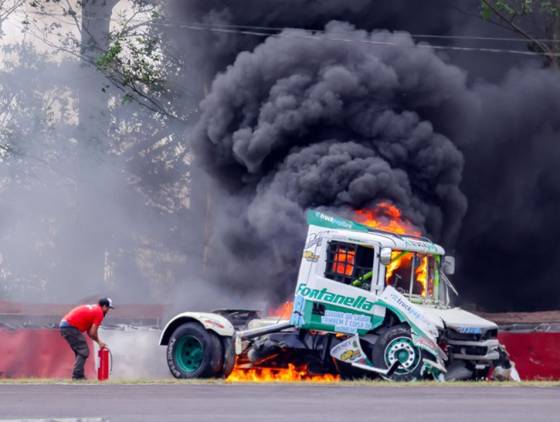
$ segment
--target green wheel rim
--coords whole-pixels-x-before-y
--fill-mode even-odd
[[[195,372],[201,365],[204,355],[204,349],[202,344],[195,336],[185,336],[178,339],[174,354],[175,360],[180,370],[187,373]]]
[[[394,339],[386,346],[384,354],[385,363],[389,368],[397,359],[400,363],[400,365],[396,371],[397,374],[406,374],[414,371],[420,362],[420,352],[409,337],[399,337]]]

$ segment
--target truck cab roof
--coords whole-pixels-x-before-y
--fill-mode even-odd
[[[351,241],[364,244],[376,244],[382,247],[388,247],[392,249],[419,252],[429,254],[442,255],[446,254],[444,248],[434,243],[429,238],[409,235],[402,235],[372,228],[362,224],[336,216],[330,215],[320,211],[314,210],[307,211],[307,221],[310,226],[326,228],[333,232]]]

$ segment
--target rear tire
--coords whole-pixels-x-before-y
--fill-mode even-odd
[[[208,331],[201,325],[195,322],[191,322],[182,325],[175,330],[171,336],[167,348],[167,361],[170,371],[175,378],[183,379],[204,378],[216,377],[220,375],[223,365],[223,348],[220,339],[215,333]]]
[[[413,344],[410,330],[407,326],[401,325],[396,325],[389,328],[381,334],[372,351],[372,360],[375,366],[382,368],[389,368],[397,359],[402,363],[393,374],[388,378],[394,381],[413,381],[423,379],[422,371],[423,363],[423,359],[429,357],[428,353]]]
[[[222,371],[220,372],[220,376],[226,380],[233,370],[235,365],[236,359],[234,344],[234,337],[223,337],[222,341],[224,352],[224,359]]]

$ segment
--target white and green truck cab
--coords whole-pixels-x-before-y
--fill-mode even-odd
[[[450,305],[450,291],[456,292],[447,276],[454,272],[454,259],[446,256],[443,248],[425,238],[380,231],[355,222],[311,209],[307,214],[309,229],[301,260],[290,319],[261,318],[257,312],[249,310],[221,310],[210,313],[184,312],[172,318],[162,332],[160,344],[167,346],[167,360],[171,373],[177,378],[227,377],[236,363],[243,367],[259,366],[282,367],[289,365],[305,365],[312,373],[336,373],[345,378],[360,377],[380,377],[393,380],[414,380],[426,378],[447,379],[485,379],[494,367],[512,368],[507,354],[497,339],[498,326],[492,322]]]

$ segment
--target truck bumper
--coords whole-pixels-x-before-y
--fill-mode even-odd
[[[490,340],[478,341],[466,341],[450,340],[448,341],[449,347],[449,353],[454,359],[461,360],[477,361],[479,362],[483,361],[488,362],[497,361],[500,356],[498,351],[500,344],[497,339],[488,339]]]

